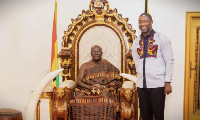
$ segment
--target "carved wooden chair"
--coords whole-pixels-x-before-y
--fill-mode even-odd
[[[114,65],[119,69],[121,73],[127,73],[131,74],[134,69],[134,63],[131,56],[128,52],[132,45],[133,41],[135,38],[135,31],[129,23],[128,25],[128,18],[123,18],[122,15],[117,13],[117,9],[111,9],[107,0],[91,0],[88,11],[83,10],[81,14],[74,20],[73,18],[71,23],[68,28],[64,33],[62,45],[62,48],[58,56],[61,62],[61,66],[64,70],[62,76],[63,81],[72,80],[76,82],[80,66],[84,63],[90,60],[91,58],[90,52],[93,45],[98,45],[102,47],[103,53],[103,58],[106,59]],[[131,102],[131,107],[132,113],[127,113],[130,111],[126,111],[120,112],[124,114],[119,117],[130,120],[131,116],[133,120],[138,120],[138,107],[136,87],[135,86],[131,91],[132,93],[130,97],[132,97]],[[119,96],[119,101],[124,103],[127,99],[124,99],[124,88],[118,90]],[[52,105],[54,104],[51,96],[51,103],[50,108],[53,109]],[[74,99],[72,97],[68,97],[67,102],[68,104],[70,99]],[[67,90],[67,88],[65,88],[67,92],[71,92],[71,90]],[[127,81],[124,77],[122,81]],[[130,100],[127,101],[130,102]],[[50,114],[53,115],[53,113]]]

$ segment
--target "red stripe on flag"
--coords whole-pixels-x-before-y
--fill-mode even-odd
[[[57,39],[57,35],[56,26],[56,22],[55,18],[56,20],[55,12],[54,10],[54,17],[53,24],[52,37],[52,49],[51,53],[52,51],[51,56],[51,72],[52,70],[52,64],[55,57],[58,57],[56,56],[55,55],[55,43]]]

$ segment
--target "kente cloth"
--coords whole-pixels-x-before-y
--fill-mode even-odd
[[[120,71],[113,65],[108,61],[104,59],[103,59],[100,61],[92,67],[90,68],[85,70],[84,77],[82,81],[85,84],[89,85],[98,84],[103,85],[107,87],[108,88],[102,91],[101,91],[99,95],[102,96],[107,96],[112,98],[116,100],[114,97],[115,97],[116,93],[116,89],[120,87],[121,87],[120,77],[119,75]],[[76,97],[89,96],[94,96],[94,94],[89,90],[85,88],[79,86],[75,91],[76,93]]]
[[[119,104],[117,98],[117,94],[116,92],[117,88],[121,87],[120,77],[119,75],[119,71],[116,67],[106,60],[102,58],[102,60],[97,63],[97,64],[90,68],[85,70],[84,77],[82,81],[85,84],[89,85],[98,84],[106,86],[105,90],[101,90],[99,94],[94,94],[89,90],[85,88],[81,87],[78,87],[75,91],[75,99],[70,101],[71,115],[71,119],[90,120],[116,120],[117,114],[118,111],[119,113]]]
[[[73,120],[116,120],[117,118],[117,114],[119,114],[119,104],[113,100],[112,100],[105,96],[85,96],[81,98],[77,98],[75,99],[70,101],[70,118]]]

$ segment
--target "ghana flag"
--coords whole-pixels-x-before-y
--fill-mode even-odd
[[[53,23],[52,38],[52,43],[51,58],[51,67],[50,71],[52,72],[53,71],[58,70],[59,66],[58,68],[58,56],[57,58],[58,52],[57,37],[57,4],[56,0],[55,0],[55,4],[54,17]],[[53,82],[52,87],[60,85],[59,84],[59,75],[55,78],[54,78]]]
[[[145,0],[145,13],[149,13],[148,0]]]

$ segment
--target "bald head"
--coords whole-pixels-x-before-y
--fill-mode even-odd
[[[93,47],[92,45],[91,51],[91,53],[93,49],[96,48],[98,48],[102,53],[102,48],[98,45],[94,45]]]
[[[91,55],[94,61],[98,61],[102,59],[101,56],[102,58],[103,51],[102,53],[102,48],[98,45],[94,45],[91,49]]]

